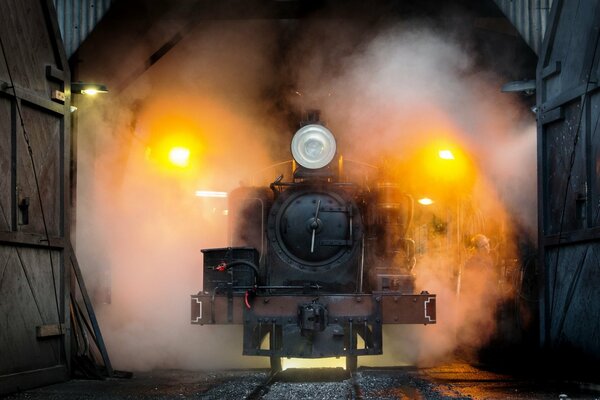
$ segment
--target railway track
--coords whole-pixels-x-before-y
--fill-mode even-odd
[[[256,386],[254,390],[245,397],[246,400],[265,400],[287,398],[287,399],[300,398],[310,399],[315,398],[363,400],[357,373],[350,373],[340,368],[323,368],[321,369],[290,369],[270,374],[266,379]]]
[[[10,395],[7,400],[108,400],[116,399],[145,400],[151,399],[168,400],[193,399],[212,400],[245,399],[359,399],[363,400],[396,399],[459,400],[484,398],[526,400],[556,400],[561,395],[574,399],[600,399],[600,389],[592,379],[588,382],[556,380],[548,370],[549,380],[539,380],[538,370],[533,377],[514,376],[492,372],[463,363],[451,363],[429,368],[405,367],[361,367],[354,376],[340,368],[289,370],[272,376],[267,370],[182,371],[178,370],[141,372],[126,380],[76,380]]]

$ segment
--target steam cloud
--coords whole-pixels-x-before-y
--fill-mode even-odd
[[[460,143],[478,172],[467,196],[489,219],[504,220],[512,214],[533,233],[537,222],[525,218],[535,214],[535,133],[532,118],[523,114],[510,98],[498,92],[500,82],[491,74],[478,71],[465,47],[419,23],[372,32],[367,36],[349,23],[310,22],[295,40],[285,60],[277,60],[276,22],[224,22],[203,24],[117,98],[106,101],[94,112],[82,105],[78,131],[93,134],[93,138],[80,138],[78,193],[77,253],[97,303],[96,308],[113,364],[119,369],[265,367],[267,359],[241,356],[241,329],[223,326],[193,326],[189,324],[189,295],[201,290],[202,270],[201,248],[225,246],[227,222],[222,213],[226,206],[223,200],[194,198],[195,189],[230,191],[242,181],[273,180],[279,173],[278,169],[252,174],[289,157],[284,117],[273,107],[271,94],[279,79],[299,90],[300,96],[291,94],[286,103],[301,108],[319,108],[346,158],[378,164],[383,154],[405,164],[428,141],[440,137]],[[396,327],[386,330],[384,356],[373,363],[430,362],[441,359],[466,342],[479,347],[493,334],[493,306],[500,296],[477,287],[463,288],[459,300],[456,295],[457,265],[469,256],[459,238],[447,234],[437,253],[425,253],[417,265],[418,288],[438,295],[438,325],[423,327]],[[192,155],[197,160],[186,170],[165,169],[157,154],[160,138],[170,134],[197,139]]]

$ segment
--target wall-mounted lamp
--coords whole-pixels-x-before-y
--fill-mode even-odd
[[[526,95],[531,95],[535,93],[536,89],[536,80],[523,80],[521,81],[515,81],[504,84],[501,89],[502,92],[521,92]]]
[[[99,93],[107,93],[108,91],[106,85],[102,84],[95,83],[75,82],[71,82],[71,92],[74,94],[78,94],[95,95]]]

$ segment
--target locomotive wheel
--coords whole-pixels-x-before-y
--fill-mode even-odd
[[[350,356],[346,356],[346,371],[349,372],[353,373],[357,370],[357,366],[358,356],[354,355],[348,355]]]
[[[282,371],[282,361],[281,357],[275,356],[270,356],[270,363],[271,373],[272,375],[281,371]]]

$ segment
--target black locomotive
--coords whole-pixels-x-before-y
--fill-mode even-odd
[[[345,356],[347,369],[356,369],[358,356],[382,354],[382,324],[430,324],[436,321],[435,295],[424,292],[414,294],[412,269],[415,263],[414,243],[406,236],[412,216],[412,198],[401,191],[397,185],[384,181],[348,182],[345,177],[343,160],[337,151],[335,138],[327,128],[318,122],[306,123],[292,138],[293,169],[292,179],[286,182],[281,175],[268,187],[240,187],[229,194],[230,247],[204,250],[204,290],[191,298],[192,324],[244,324],[243,355],[270,356],[272,370],[281,370],[281,357],[313,358]]]

